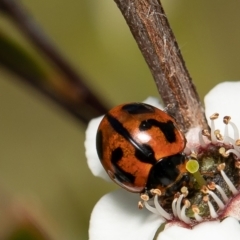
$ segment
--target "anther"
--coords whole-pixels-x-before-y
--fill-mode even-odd
[[[181,188],[181,192],[184,196],[185,198],[188,194],[188,188],[184,186],[184,187]]]
[[[217,140],[218,140],[222,141],[223,139],[222,134],[221,136],[220,130],[215,130],[214,133],[215,137],[216,135]]]
[[[221,171],[225,169],[225,163],[222,163],[217,166],[218,171]]]
[[[197,205],[192,205],[192,210],[194,214],[194,216],[196,220],[196,221],[200,222],[204,219],[199,215],[200,212],[199,207],[198,209]]]
[[[240,169],[240,161],[236,161],[235,163],[235,167],[239,169]]]
[[[202,135],[207,137],[209,139],[211,135],[210,134],[208,130],[209,129],[203,129],[202,131]]]
[[[237,146],[240,146],[240,139],[237,139],[235,142],[236,147]]]
[[[216,186],[214,182],[210,182],[207,186],[210,190],[215,190]]]
[[[140,195],[140,198],[144,201],[148,201],[149,199],[149,198],[148,194],[144,193]]]
[[[227,125],[231,119],[231,117],[229,116],[225,116],[223,119],[224,124],[226,124]]]
[[[214,120],[218,118],[219,116],[219,114],[217,113],[215,113],[211,115],[210,118],[212,120]]]
[[[209,197],[210,196],[207,195],[203,196],[203,200],[204,202],[208,202],[209,201]]]
[[[161,190],[157,189],[151,189],[150,192],[152,195],[156,195],[161,196]]]
[[[227,156],[228,158],[229,154],[227,154],[225,149],[226,148],[222,147],[220,149],[219,147],[219,152],[222,156],[226,158]]]
[[[144,207],[144,205],[142,201],[139,201],[138,203],[138,207],[139,209],[143,209]]]
[[[205,185],[203,187],[202,185],[201,191],[205,194],[206,194],[210,191],[209,190]]]

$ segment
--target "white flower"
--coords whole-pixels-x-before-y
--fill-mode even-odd
[[[130,193],[123,189],[119,189],[106,195],[101,198],[94,208],[90,221],[89,238],[91,240],[125,239],[152,240],[157,230],[165,220],[158,215],[152,213],[145,209],[140,210],[136,207],[139,200],[139,194]],[[215,238],[217,240],[229,238],[233,240],[240,238],[240,227],[238,221],[234,217],[239,218],[240,214],[238,208],[240,201],[236,198],[237,200],[233,201],[232,205],[226,212],[226,216],[231,216],[221,222],[219,220],[215,221],[200,223],[192,229],[188,229],[174,225],[164,230],[156,239],[166,240],[183,238],[185,240],[192,239],[196,240],[201,239],[209,240]],[[238,106],[240,99],[240,82],[226,82],[218,85],[213,89],[209,93],[205,98],[206,112],[207,118],[215,112],[219,113],[221,117],[230,116],[239,129],[240,123],[240,113]],[[102,166],[98,158],[95,145],[95,141],[97,129],[102,117],[91,121],[87,130],[85,143],[87,160],[90,168],[94,175],[109,180],[109,178]],[[151,99],[146,102],[160,108],[156,100]],[[224,133],[224,124],[219,124],[216,121],[217,128]],[[186,136],[188,142],[192,141],[192,132]],[[234,134],[230,127],[228,135]],[[208,125],[211,125],[210,120]]]

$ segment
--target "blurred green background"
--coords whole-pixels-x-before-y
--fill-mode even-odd
[[[59,239],[66,239],[71,240],[88,238],[88,224],[92,208],[102,195],[115,188],[114,184],[108,183],[93,176],[87,166],[84,151],[85,126],[81,124],[53,103],[31,88],[16,80],[16,76],[1,67],[0,72],[0,201],[4,210],[12,201],[14,206],[19,202],[45,224],[51,233]],[[154,82],[122,16],[113,1],[65,0],[22,0],[22,2],[43,29],[74,67],[83,73],[89,80],[88,85],[111,106],[124,102],[144,100],[148,96],[158,96]],[[228,80],[236,80],[240,78],[240,27],[239,1],[206,0],[196,1],[164,0],[163,4],[187,65],[201,98],[217,83]],[[1,15],[0,20],[0,29],[30,48],[16,28]],[[0,215],[0,234],[9,228],[11,220],[5,225],[7,213]]]

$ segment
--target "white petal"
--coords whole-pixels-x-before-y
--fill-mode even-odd
[[[163,107],[159,101],[159,99],[154,97],[149,97],[144,101],[143,102],[145,103],[153,106],[162,110],[163,108]]]
[[[149,212],[145,209],[139,210],[137,206],[139,199],[139,195],[127,192],[126,190],[121,189],[105,195],[101,198],[94,208],[91,216],[89,234],[89,240],[108,240],[112,239],[117,240],[152,240],[154,236],[156,231],[163,221],[161,217],[156,215]]]
[[[240,106],[240,82],[223,82],[214,87],[205,97],[204,102],[205,100],[205,113],[208,120],[209,122],[209,116],[210,116],[214,113],[218,113],[221,115],[220,116],[217,123],[216,129],[220,129],[222,133],[225,125],[221,123],[224,116],[231,116],[232,121],[236,124],[239,129],[240,125],[240,110],[239,112]]]
[[[239,240],[240,238],[240,226],[237,220],[233,218],[229,217],[230,218],[227,218],[221,222],[216,221],[210,222],[206,222],[198,225],[192,229],[193,230],[179,227],[171,227],[165,230],[158,236],[158,240],[174,240],[174,239],[178,240],[180,235],[184,240],[214,240],[212,239],[220,240],[224,240],[228,239],[235,240]]]
[[[98,127],[103,117],[103,116],[96,118],[91,120],[88,125],[86,132],[86,138],[84,143],[86,151],[85,153],[86,155],[88,165],[94,176],[101,177],[106,180],[109,181],[110,179],[109,177],[102,166],[97,154],[96,147],[96,135]]]

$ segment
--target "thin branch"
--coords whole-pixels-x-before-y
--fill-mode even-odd
[[[53,62],[58,69],[58,71],[63,73],[66,78],[67,83],[71,88],[75,95],[76,102],[69,101],[64,103],[64,107],[75,116],[80,120],[86,123],[92,118],[102,114],[106,113],[107,109],[102,102],[96,96],[86,85],[85,82],[88,82],[81,75],[76,72],[64,58],[50,41],[41,30],[34,20],[17,0],[0,0],[0,9],[7,15],[28,38],[37,48],[40,52],[45,54],[48,59]],[[52,93],[45,89],[38,89],[43,87],[41,84],[37,85],[34,83],[37,89],[48,94],[51,98],[57,100],[56,102],[61,105],[64,102],[58,100]],[[34,79],[26,79],[29,83]]]
[[[185,133],[190,127],[200,126],[207,129],[207,123],[204,115],[204,111],[194,85],[188,72],[173,33],[170,27],[166,16],[160,2],[157,0],[114,0],[121,11],[139,47],[149,67],[154,78],[159,92],[165,104],[166,105],[170,104],[174,106],[174,111],[171,113]]]

